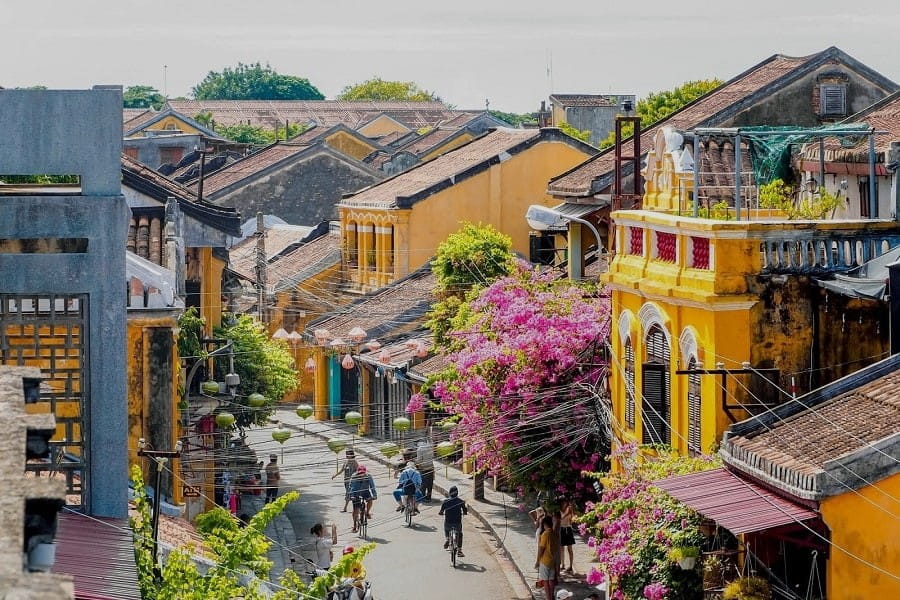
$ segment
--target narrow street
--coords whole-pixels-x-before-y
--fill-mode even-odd
[[[465,558],[459,560],[456,570],[450,565],[449,554],[443,550],[443,517],[438,515],[440,497],[436,494],[432,503],[423,505],[411,528],[407,527],[391,495],[396,482],[384,466],[359,456],[359,462],[370,469],[378,489],[378,498],[373,507],[373,518],[369,524],[368,538],[379,545],[363,561],[376,598],[395,600],[418,600],[422,598],[490,598],[496,600],[514,600],[521,597],[506,576],[512,569],[495,555],[496,545],[472,516],[464,519]],[[286,508],[286,515],[292,523],[298,544],[296,550],[309,557],[310,528],[317,522],[337,524],[338,542],[334,557],[339,558],[341,549],[348,545],[357,546],[363,542],[352,530],[352,514],[340,512],[343,506],[343,484],[340,476],[330,479],[336,470],[335,456],[318,437],[296,433],[283,446],[284,463],[280,463],[282,446],[272,440],[269,429],[254,429],[248,433],[248,442],[260,459],[267,461],[270,453],[278,454],[282,477],[281,491],[296,489],[300,492],[300,499]]]

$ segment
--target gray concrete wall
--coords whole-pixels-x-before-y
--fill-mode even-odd
[[[0,200],[0,239],[53,238],[87,238],[88,244],[84,253],[58,253],[0,254],[0,271],[3,275],[2,291],[8,293],[88,294],[87,366],[87,396],[83,409],[88,472],[85,483],[85,508],[91,515],[127,517],[127,424],[125,348],[126,304],[125,240],[130,212],[120,190],[121,168],[121,88],[90,91],[0,91],[0,174],[79,173],[82,177],[82,196],[3,196]]]
[[[197,134],[184,134],[180,135],[164,135],[135,138],[126,138],[123,143],[124,148],[137,148],[137,161],[155,170],[159,168],[164,162],[161,157],[161,148],[180,148],[183,152],[183,156],[189,154],[197,147],[201,145],[201,136]]]
[[[579,130],[589,130],[591,134],[588,142],[598,148],[600,141],[606,138],[615,127],[615,119],[618,114],[624,114],[619,106],[611,107],[570,107],[566,108],[567,123]]]

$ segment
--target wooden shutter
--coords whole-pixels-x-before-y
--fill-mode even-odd
[[[634,350],[630,339],[626,339],[625,349],[625,419],[627,427],[633,430],[635,426],[635,367]]]
[[[846,85],[821,85],[820,90],[821,116],[842,116],[846,115]]]
[[[700,375],[697,373],[693,373],[688,376],[688,395],[687,399],[688,415],[688,444],[689,452],[696,454],[702,453],[701,440],[701,394]],[[691,359],[688,369],[693,370],[697,369],[697,365],[696,360]]]
[[[651,362],[643,364],[642,377],[642,411],[641,415],[642,429],[642,441],[646,444],[669,444],[666,410],[666,365]]]

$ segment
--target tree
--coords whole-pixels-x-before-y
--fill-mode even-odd
[[[723,81],[716,79],[689,81],[669,91],[652,92],[646,97],[637,101],[636,112],[640,119],[642,128],[652,125],[721,85]],[[601,150],[615,144],[615,131],[612,131],[600,144]],[[626,139],[633,135],[633,127],[627,123],[622,127],[622,138]]]
[[[234,125],[226,126],[216,125],[215,132],[225,138],[235,142],[257,145],[267,145],[272,143],[279,139],[288,139],[300,134],[308,127],[304,124],[288,124],[288,128],[287,137],[285,137],[283,128],[277,131],[263,127],[239,123]]]
[[[559,129],[567,135],[586,143],[589,143],[591,132],[590,130],[580,130],[563,121],[559,123]]]
[[[260,63],[244,64],[239,62],[235,68],[225,67],[222,72],[210,71],[202,81],[192,89],[194,97],[198,100],[319,100],[325,99],[320,91],[305,78],[279,74],[267,64],[264,68]]]
[[[538,122],[537,113],[513,113],[496,110],[489,110],[488,112],[493,116],[509,124],[514,127],[520,127],[524,125],[532,125],[537,126]]]
[[[597,392],[599,382],[607,375],[603,348],[610,334],[609,298],[594,287],[557,279],[553,273],[541,272],[522,262],[515,273],[496,281],[467,303],[452,321],[450,336],[459,342],[458,350],[451,354],[451,367],[440,375],[430,388],[444,410],[460,419],[452,434],[456,440],[465,440],[464,458],[474,458],[479,466],[502,477],[522,493],[541,491],[569,494],[580,501],[592,492],[581,478],[581,471],[597,471],[608,445],[609,409]]]
[[[123,106],[126,108],[151,108],[158,111],[166,101],[165,97],[159,93],[157,89],[150,86],[142,85],[128,86],[123,93]]]
[[[514,269],[511,238],[488,225],[465,223],[460,230],[452,234],[439,245],[432,267],[437,281],[435,292],[439,300],[432,308],[426,325],[433,331],[437,345],[450,349],[455,341],[446,335],[453,320],[462,306],[466,294],[473,288],[486,285],[501,277],[509,275]]]
[[[370,100],[375,101],[441,101],[440,97],[433,92],[422,89],[413,81],[386,81],[376,76],[363,82],[345,86],[336,99],[348,101]]]

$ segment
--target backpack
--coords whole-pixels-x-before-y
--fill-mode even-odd
[[[404,495],[410,496],[415,494],[416,490],[416,486],[413,480],[410,477],[405,483],[403,487],[403,491]]]

